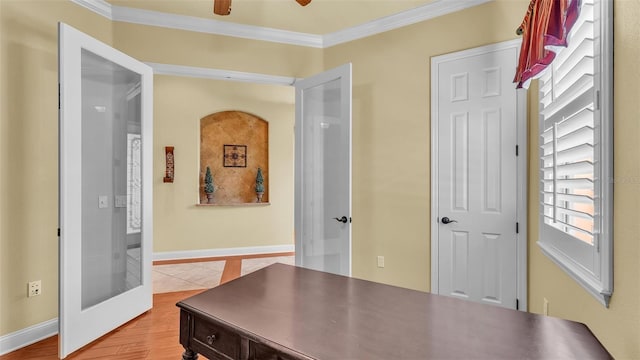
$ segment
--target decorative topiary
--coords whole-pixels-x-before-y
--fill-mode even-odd
[[[211,167],[207,166],[206,171],[204,182],[205,182],[204,191],[207,194],[212,194],[214,191],[213,179],[210,168]]]
[[[264,191],[264,187],[263,183],[264,181],[262,173],[261,168],[258,168],[257,173],[256,180],[255,191],[258,193],[263,193]]]

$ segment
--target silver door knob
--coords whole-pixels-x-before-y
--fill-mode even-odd
[[[441,220],[441,221],[443,224],[447,224],[456,222],[458,221],[450,219],[447,217],[443,217]]]

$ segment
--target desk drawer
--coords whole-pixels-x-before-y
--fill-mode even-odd
[[[276,350],[269,347],[269,346],[251,341],[249,341],[249,360],[294,360],[294,358],[286,355]]]
[[[212,350],[217,353],[232,359],[240,359],[240,336],[237,334],[217,324],[209,322],[197,317],[194,317],[194,332],[193,339],[200,345]]]

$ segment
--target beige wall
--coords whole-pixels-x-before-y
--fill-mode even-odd
[[[357,277],[426,291],[430,289],[430,106],[430,57],[515,38],[515,31],[529,2],[508,0],[494,2],[465,11],[330,48],[325,50],[325,62],[328,67],[351,61],[353,65],[353,273]],[[385,255],[385,268],[378,268],[376,262],[377,255]],[[505,21],[486,21],[497,18]]]
[[[500,0],[426,22],[327,49],[324,55],[327,68],[349,61],[353,63],[354,101],[353,149],[354,155],[353,182],[353,219],[354,276],[422,290],[430,289],[430,128],[430,57],[511,39],[528,5],[528,1]],[[610,308],[606,309],[542,254],[535,243],[537,239],[537,125],[535,84],[530,92],[529,183],[534,185],[529,192],[529,311],[541,313],[543,298],[549,299],[549,315],[585,322],[617,359],[640,359],[640,257],[638,213],[640,209],[640,154],[638,150],[640,102],[639,74],[636,62],[640,55],[640,5],[635,1],[619,0],[615,3],[615,144],[614,267],[615,289]],[[385,255],[385,269],[376,267],[376,255]]]
[[[640,212],[640,152],[637,147],[640,136],[640,73],[638,69],[637,60],[640,55],[640,4],[635,1],[619,0],[614,2],[614,71],[614,225],[614,290],[609,309],[606,309],[542,254],[535,243],[538,236],[537,199],[536,188],[530,189],[529,228],[530,232],[529,261],[529,293],[530,311],[541,313],[544,297],[549,301],[549,315],[571,319],[586,323],[612,354],[619,359],[640,359],[640,260],[640,222],[637,217]],[[538,123],[531,121],[530,151],[535,152],[537,140],[534,134],[538,131]],[[534,167],[537,163],[532,153],[530,172],[536,174]],[[535,92],[531,91],[530,102],[534,103],[537,99]],[[535,119],[536,107],[529,115]],[[536,179],[532,176],[530,182],[534,184]]]
[[[430,199],[430,114],[430,57],[515,38],[514,32],[528,6],[528,0],[499,0],[466,11],[323,50],[310,49],[120,23],[110,24],[100,17],[67,2],[52,1],[32,2],[1,0],[0,5],[0,68],[1,84],[0,107],[0,224],[0,336],[57,316],[57,244],[55,234],[57,223],[57,167],[56,56],[56,22],[60,19],[144,61],[188,65],[300,77],[347,62],[352,62],[354,88],[353,167],[353,222],[354,276],[421,290],[430,289]],[[279,238],[278,244],[291,243],[292,220],[273,216],[280,210],[291,216],[284,203],[292,201],[292,89],[164,76],[155,77],[154,177],[155,251],[174,251],[236,246],[243,240],[247,246],[261,246],[259,236]],[[640,81],[636,63],[640,55],[640,5],[634,0],[615,0],[615,205],[614,293],[610,309],[605,309],[538,251],[537,245],[536,188],[530,189],[529,254],[529,305],[532,312],[541,312],[543,298],[550,300],[550,315],[586,322],[616,359],[640,358],[640,287],[639,245],[640,163],[637,147]],[[272,180],[283,201],[264,208],[196,208],[198,119],[212,112],[234,108],[257,114],[284,131],[279,135],[272,131],[271,173],[282,158],[278,172],[281,181]],[[176,145],[176,183],[162,184],[165,145]],[[536,184],[536,115],[530,111],[530,184]],[[224,223],[248,215],[269,234],[237,231]],[[26,299],[26,281],[43,278],[43,296]],[[376,255],[385,255],[385,269],[376,268]]]
[[[293,212],[294,88],[289,86],[267,85],[166,76],[154,76],[154,252],[166,252],[278,245],[293,245]],[[142,61],[229,70],[292,77],[302,77],[322,70],[321,50],[287,45],[117,22],[114,31],[114,44],[120,50]],[[239,110],[259,116],[269,122],[269,198],[271,205],[257,207],[253,206],[197,207],[199,179],[199,127],[201,118],[213,113],[227,110]],[[162,183],[165,167],[164,146],[175,146],[175,183]]]
[[[209,80],[167,76],[155,76],[154,93],[154,252],[278,245],[293,245],[293,206],[294,92],[292,87]],[[212,113],[226,110],[239,110],[254,114],[269,122],[269,176],[270,206],[231,206],[209,207],[195,206],[199,201],[199,141],[200,119]],[[175,183],[163,183],[165,165],[164,146],[175,146]]]
[[[304,77],[322,70],[322,49],[302,47],[259,41],[147,26],[125,23],[116,23],[114,31],[114,44],[120,50],[142,61],[240,71],[282,76]]]
[[[68,1],[42,1],[2,0],[0,4],[1,47],[0,144],[0,188],[2,199],[0,210],[0,336],[52,319],[57,317],[58,259],[57,225],[58,221],[57,115],[57,22],[62,21],[143,61],[224,69],[292,77],[304,76],[321,71],[322,50],[121,23],[113,23]],[[280,245],[293,245],[293,153],[294,93],[291,87],[161,76],[155,76],[154,90],[154,252]],[[199,119],[211,113],[231,109],[242,110],[262,117],[270,123],[270,205],[258,207],[196,207],[198,192],[198,163]],[[176,181],[172,184],[164,184],[164,146],[176,146]],[[26,298],[26,282],[42,279],[43,295],[32,298]]]
[[[58,76],[57,22],[65,22],[107,43],[111,43],[111,24],[108,20],[88,12],[67,1],[2,1],[0,5],[0,167],[0,300],[0,336],[53,318],[57,317],[58,242],[56,232],[58,224],[58,164],[57,160],[58,134],[57,90]],[[26,298],[26,283],[38,279],[42,279],[42,296]]]

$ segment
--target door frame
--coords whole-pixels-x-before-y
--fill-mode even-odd
[[[431,62],[431,196],[431,219],[430,223],[431,229],[431,291],[439,286],[439,249],[438,238],[439,220],[437,215],[439,211],[438,207],[439,199],[438,193],[439,183],[438,163],[439,155],[438,127],[439,97],[438,89],[439,79],[438,69],[440,64],[451,61],[512,48],[516,48],[516,52],[518,56],[522,39],[517,39],[432,57]],[[527,211],[528,207],[527,200],[527,183],[528,179],[527,162],[528,133],[527,120],[527,90],[519,89],[516,95],[517,101],[516,110],[518,155],[517,160],[517,209],[516,218],[519,228],[516,237],[517,244],[516,257],[516,269],[518,309],[526,312],[528,308],[527,296],[528,288],[527,277]]]
[[[338,66],[304,78],[296,79],[293,85],[296,93],[295,106],[295,126],[294,134],[295,138],[294,175],[294,235],[295,257],[296,266],[304,266],[303,255],[304,244],[302,240],[301,228],[302,220],[302,212],[297,210],[303,208],[302,184],[305,178],[302,163],[302,157],[300,156],[304,150],[301,121],[303,117],[303,107],[302,94],[299,99],[300,88],[305,86],[308,83],[314,84],[319,82],[326,83],[331,81],[340,79],[341,82],[346,82],[347,94],[349,101],[345,109],[348,114],[348,120],[349,138],[348,153],[349,157],[348,182],[349,193],[347,215],[349,220],[346,224],[348,235],[348,258],[347,273],[341,275],[352,276],[353,255],[352,224],[351,226],[353,189],[352,178],[353,163],[352,144],[352,124],[353,120],[352,107],[353,102],[352,91],[352,63],[350,62]]]

